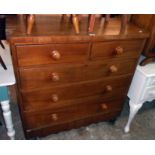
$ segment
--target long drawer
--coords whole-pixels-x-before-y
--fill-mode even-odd
[[[66,101],[72,100],[76,100],[83,97],[87,97],[97,95],[106,100],[110,99],[116,99],[122,96],[127,93],[127,89],[130,83],[131,79],[131,75],[127,75],[129,76],[123,76],[121,77],[98,80],[87,82],[83,82],[75,84],[62,86],[56,87],[52,87],[48,89],[43,89],[27,91],[21,91],[23,104],[24,109],[27,110],[43,109],[49,107],[55,106],[56,105],[60,105]],[[73,105],[75,101],[73,101],[72,103]]]
[[[119,75],[124,75],[128,74],[133,73],[134,70],[137,63],[137,59],[129,59],[128,61],[124,60],[118,61],[120,60],[116,60],[110,61],[110,60],[102,62],[92,62],[88,64],[77,64],[69,65],[71,64],[49,66],[45,67],[40,67],[23,69],[23,68],[19,70],[21,79],[20,80],[21,88],[25,90],[35,89],[40,88],[44,88],[56,86],[63,84],[68,83],[83,81],[99,79],[109,77],[115,77]]]
[[[67,123],[85,118],[103,114],[107,114],[111,112],[120,110],[121,109],[123,104],[122,100],[118,100],[120,101],[107,102],[103,102],[99,103],[95,102],[91,102],[86,104],[81,104],[81,106],[77,105],[67,107],[63,109],[52,110],[48,110],[40,112],[31,113],[29,112],[25,112],[24,115],[27,130],[32,129],[40,128],[45,127],[52,125],[54,126],[55,125],[63,123]]]
[[[69,44],[54,44],[36,45],[24,45],[16,46],[18,62],[18,64],[20,67],[27,66],[34,66],[38,65],[51,64],[69,62],[82,62],[88,59],[89,44],[87,43],[81,43],[71,44],[67,43]]]
[[[112,41],[102,42],[98,42],[94,43],[92,47],[92,52],[91,57],[92,59],[96,59],[113,58],[122,57],[133,58],[137,58],[139,56],[143,46],[144,42],[144,40],[129,40],[125,41]]]

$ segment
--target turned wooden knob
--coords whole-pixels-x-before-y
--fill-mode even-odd
[[[51,116],[54,121],[57,121],[58,119],[58,115],[56,114],[52,114]]]
[[[56,50],[55,50],[51,52],[52,58],[55,60],[59,60],[61,57],[60,53]]]
[[[57,102],[59,99],[57,94],[53,94],[52,96],[52,100],[53,102]]]
[[[104,103],[102,104],[101,105],[102,110],[107,110],[108,108],[107,104]]]
[[[110,70],[113,74],[114,73],[118,71],[118,69],[115,65],[111,65],[113,66],[110,66]]]
[[[107,84],[106,89],[108,92],[112,91],[112,86],[108,85]]]
[[[116,55],[124,54],[123,53],[124,51],[122,47],[119,46],[115,48]]]
[[[52,73],[51,78],[52,76],[52,81],[55,82],[59,81],[60,79],[59,75],[57,74],[59,73]]]

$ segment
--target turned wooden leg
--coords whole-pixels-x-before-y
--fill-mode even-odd
[[[105,17],[105,22],[108,22],[110,18],[110,14],[106,14]]]
[[[61,21],[65,20],[67,17],[67,15],[66,14],[62,14],[61,19]]]
[[[27,20],[27,34],[31,34],[34,23],[35,19],[34,20],[34,16],[35,15],[32,14],[28,15]]]
[[[79,26],[79,20],[77,15],[73,14],[72,16],[72,20],[76,34],[79,34],[80,33]]]
[[[128,21],[128,15],[124,14],[122,15],[121,16],[121,26],[120,33],[125,33]]]
[[[140,66],[144,66],[149,63],[154,62],[155,62],[155,58],[146,58],[140,62]]]
[[[88,32],[91,33],[93,32],[94,28],[95,21],[95,17],[96,15],[95,14],[91,14],[90,17],[89,25]]]
[[[11,113],[10,108],[9,100],[5,101],[2,101],[1,104],[3,112],[3,116],[4,118],[7,131],[7,135],[9,136],[11,140],[14,140],[15,138],[15,131],[13,125]]]
[[[131,123],[138,111],[142,106],[144,104],[140,103],[133,103],[130,99],[129,103],[130,107],[130,112],[128,121],[124,129],[124,132],[127,133],[130,131],[130,127]]]

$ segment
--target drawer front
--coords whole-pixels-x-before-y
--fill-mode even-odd
[[[155,99],[155,86],[151,86],[149,87],[145,87],[143,93],[141,94],[140,101],[143,102],[147,101],[151,101]]]
[[[127,93],[127,89],[126,88],[122,89],[124,88],[120,89],[119,89],[114,93],[103,95],[104,94],[99,94],[86,97],[76,98],[76,99],[60,101],[54,102],[49,98],[46,99],[41,101],[27,102],[23,102],[23,107],[24,111],[28,112],[32,112],[51,109],[62,108],[68,106],[78,105],[88,103],[93,101],[98,103],[99,102],[104,102],[108,101],[121,99],[125,97]]]
[[[74,44],[58,44],[40,45],[30,45],[20,46],[16,46],[18,62],[18,65],[22,67],[25,66],[38,65],[58,63],[69,62],[81,62],[86,60],[88,56],[89,44],[87,43],[78,43]]]
[[[75,82],[91,80],[99,79],[109,77],[114,77],[119,75],[123,75],[132,73],[135,69],[137,62],[135,59],[130,59],[127,61],[111,61],[107,61],[94,63],[74,65],[57,65],[46,67],[34,68],[24,69],[20,69],[21,84],[21,88],[25,90],[40,88],[44,88],[56,86],[63,84]]]
[[[93,102],[92,102],[85,104],[70,106],[67,107],[63,109],[53,110],[48,110],[41,112],[32,113],[26,112],[24,113],[25,121],[27,129],[32,129],[44,127],[52,125],[54,125],[52,126],[66,122],[67,123],[78,120],[83,119],[89,117],[91,117],[102,114],[107,114],[110,112],[116,111],[122,109],[123,102],[122,101],[104,102],[99,103]]]
[[[96,59],[111,58],[124,57],[133,58],[137,58],[139,56],[143,46],[144,40],[133,40],[129,41],[116,41],[102,42],[94,43],[92,47],[92,59]]]
[[[150,77],[149,82],[147,86],[155,86],[155,77],[153,76],[154,77]]]
[[[87,82],[79,84],[74,84],[65,86],[57,87],[53,87],[49,89],[45,89],[30,91],[22,91],[22,97],[23,105],[25,110],[29,110],[42,109],[48,107],[52,107],[56,105],[61,106],[63,106],[63,102],[65,101],[74,100],[85,97],[93,96],[97,95],[102,97],[103,99],[108,100],[120,98],[120,96],[125,96],[123,95],[127,94],[127,90],[131,80],[131,76],[127,76],[125,77],[117,78],[113,78],[105,80],[100,80],[91,82]],[[74,104],[75,100],[71,103]]]

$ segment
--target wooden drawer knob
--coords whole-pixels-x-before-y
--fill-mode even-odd
[[[53,102],[57,102],[59,99],[57,94],[53,94],[52,96],[52,100]]]
[[[115,65],[111,65],[113,66],[110,66],[110,70],[113,74],[114,73],[118,71],[118,69]]]
[[[52,58],[55,60],[59,60],[61,57],[60,53],[56,50],[55,50],[51,52]]]
[[[58,115],[57,114],[53,114],[51,115],[52,119],[52,120],[57,121],[58,119]]]
[[[112,86],[108,85],[107,84],[106,89],[109,93],[110,92],[112,91]]]
[[[107,104],[103,103],[105,104],[101,104],[102,111],[103,110],[107,110],[108,108]]]
[[[59,73],[52,73],[52,77],[51,75],[52,79],[52,81],[55,82],[59,81],[60,79],[59,75],[57,74]]]
[[[123,53],[124,51],[122,47],[119,46],[115,48],[116,55],[124,54]]]

